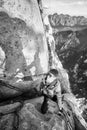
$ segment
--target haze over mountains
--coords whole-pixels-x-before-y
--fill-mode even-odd
[[[51,13],[52,13],[52,14],[56,12],[56,13],[61,14],[61,13],[66,14],[70,14],[68,15],[75,16],[73,15],[78,16],[83,16],[87,17],[87,1],[85,0],[42,0],[44,8],[46,9],[46,13],[49,13],[47,14]]]

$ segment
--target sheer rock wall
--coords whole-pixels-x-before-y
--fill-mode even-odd
[[[35,74],[46,73],[48,70],[48,50],[46,42],[46,39],[44,35],[44,30],[43,25],[40,14],[38,4],[36,0],[30,1],[32,0],[2,0],[2,2],[0,2],[0,70],[1,78],[4,74],[4,77],[7,77],[7,79],[13,78],[19,76],[33,75]]]
[[[53,34],[53,29],[50,23],[49,15],[51,15],[46,13],[47,9],[47,8],[44,7],[44,1],[42,0],[41,5],[42,9],[41,7],[42,12],[43,24],[44,22],[46,36],[48,45],[49,55],[49,64],[50,68],[54,68],[58,70],[59,74],[59,77],[63,85],[66,90],[69,88],[70,88],[69,77],[67,72],[65,68],[63,68],[63,66],[59,58],[59,57],[56,52],[56,47],[55,40]]]

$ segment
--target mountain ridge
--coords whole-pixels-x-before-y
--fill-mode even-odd
[[[74,26],[78,27],[82,27],[87,26],[87,18],[83,16],[72,16],[65,14],[61,14],[53,13],[55,14],[51,15],[48,16],[50,23],[53,28],[60,27],[76,27]]]

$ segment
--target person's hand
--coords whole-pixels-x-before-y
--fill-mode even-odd
[[[58,108],[57,103],[49,99],[47,103],[48,105],[48,112],[53,113],[51,114],[56,113],[58,112]]]

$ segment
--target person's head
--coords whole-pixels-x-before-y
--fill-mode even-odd
[[[48,73],[47,75],[46,82],[49,83],[53,82],[57,77],[58,75],[58,70],[54,69],[51,69]]]
[[[58,71],[56,69],[52,69],[46,74],[45,82],[46,82],[47,88],[49,86],[49,88],[46,89],[46,90],[44,90],[44,93],[52,97],[54,96],[54,91],[55,91],[54,85],[56,84],[54,83],[54,85],[50,84],[53,83],[53,81],[55,81],[57,78],[58,77]],[[49,85],[50,85],[50,86]],[[52,86],[51,86],[52,85]]]

